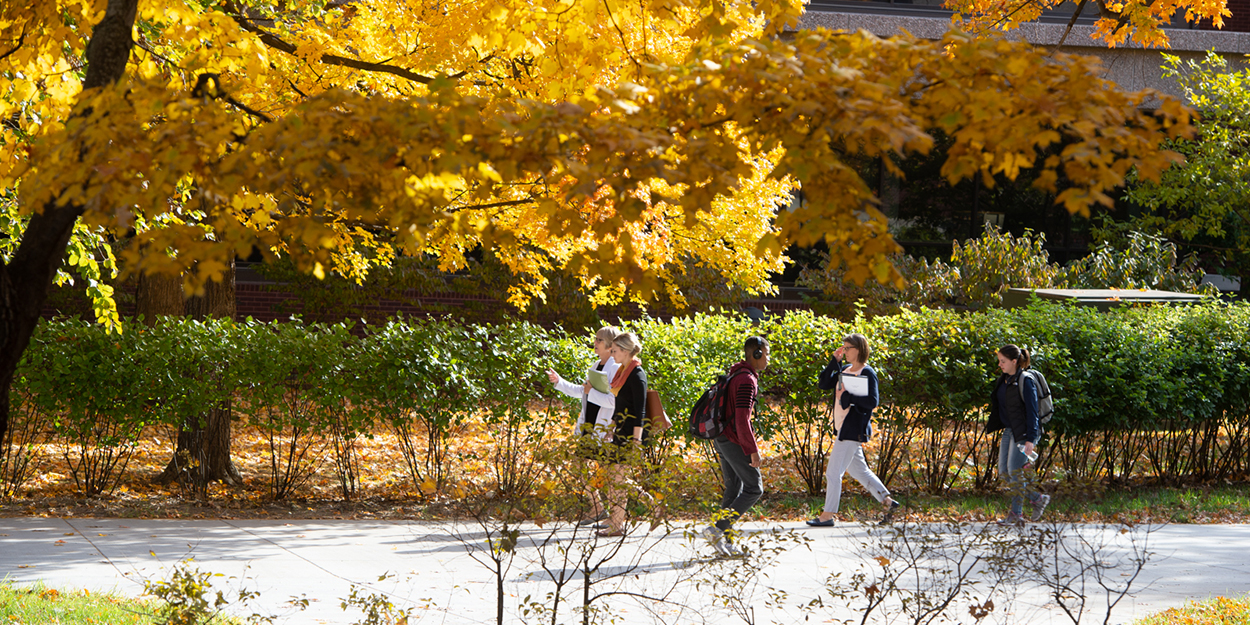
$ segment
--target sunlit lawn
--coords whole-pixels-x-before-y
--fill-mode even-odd
[[[1138,621],[1133,625],[1250,625],[1250,597],[1234,598],[1217,597],[1201,601],[1195,601],[1181,608],[1172,608]]]
[[[40,585],[16,587],[7,582],[0,582],[0,622],[9,625],[104,625],[155,624],[159,622],[150,614],[154,611],[149,604],[133,599],[79,590],[61,590]]]

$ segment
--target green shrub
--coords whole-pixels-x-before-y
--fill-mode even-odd
[[[146,358],[157,357],[153,349],[159,346],[140,333],[107,334],[100,327],[84,322],[74,321],[51,326],[42,324],[32,337],[31,348],[25,352],[20,379],[26,386],[20,393],[28,396],[35,407],[48,417],[57,436],[66,442],[63,453],[78,490],[89,495],[112,492],[118,485],[123,472],[134,451],[134,445],[144,426],[155,422],[161,398],[153,394],[148,384],[158,382],[162,376]]]
[[[311,477],[321,462],[327,435],[333,427],[333,406],[342,399],[335,395],[351,389],[341,381],[347,375],[349,345],[356,340],[345,324],[324,325],[316,324],[306,325],[296,320],[284,323],[247,323],[237,327],[238,355],[233,368],[239,379],[240,410],[251,423],[263,431],[269,443],[268,466],[270,495],[275,499],[285,498]]]
[[[481,381],[473,373],[474,354],[469,330],[462,325],[401,318],[390,320],[382,326],[370,326],[357,348],[358,402],[376,412],[378,422],[387,425],[398,437],[408,473],[416,490],[432,491],[442,487],[448,478],[448,439],[471,412],[483,394]]]
[[[1193,477],[1209,480],[1246,474],[1250,458],[1250,306],[1213,303],[1183,307],[1125,307],[1108,312],[1036,301],[1026,309],[970,312],[923,309],[846,323],[807,312],[794,312],[755,323],[740,315],[700,315],[668,321],[646,318],[627,325],[643,339],[642,361],[674,424],[648,451],[652,467],[683,448],[693,448],[715,466],[710,446],[688,437],[685,415],[709,383],[740,358],[744,337],[760,333],[771,340],[772,364],[763,376],[755,429],[794,467],[809,493],[819,492],[829,443],[827,394],[816,388],[816,376],[846,332],[868,335],[882,386],[870,462],[887,483],[903,478],[917,488],[937,493],[962,484],[985,488],[992,484],[996,441],[982,431],[988,402],[998,372],[994,352],[1006,342],[1026,347],[1055,392],[1056,419],[1047,425],[1039,471],[1080,480],[1120,479],[1146,472],[1170,480]],[[274,499],[289,496],[325,463],[333,469],[345,498],[352,497],[359,480],[358,439],[384,426],[399,434],[407,471],[418,491],[441,490],[454,476],[446,441],[468,423],[485,426],[493,446],[471,452],[490,469],[498,490],[523,495],[540,482],[540,452],[553,444],[544,436],[556,422],[571,425],[577,402],[556,393],[544,374],[548,366],[574,378],[591,362],[590,328],[574,334],[521,322],[481,325],[431,320],[394,319],[353,334],[348,324],[169,321],[116,336],[78,320],[42,323],[19,370],[13,393],[22,400],[16,418],[33,424],[46,420],[65,449],[78,486],[86,493],[107,492],[116,485],[140,428],[154,423],[177,427],[198,418],[205,407],[233,397],[238,415],[270,437],[269,490]],[[24,471],[13,448],[3,464],[11,492]]]
[[[825,253],[820,266],[804,268],[797,283],[822,292],[820,299],[812,302],[816,309],[850,320],[862,305],[869,316],[897,314],[903,308],[965,308],[984,310],[1001,306],[1004,294],[1011,288],[1048,289],[1157,289],[1211,295],[1219,293],[1212,285],[1199,286],[1203,274],[1194,256],[1179,258],[1176,246],[1162,238],[1131,231],[1114,244],[1105,240],[1092,254],[1065,267],[1051,262],[1044,248],[1046,235],[1026,230],[1019,238],[988,223],[979,238],[953,241],[949,262],[899,255],[893,261],[908,283],[902,290],[870,280],[859,286],[847,281],[842,269],[831,266]]]

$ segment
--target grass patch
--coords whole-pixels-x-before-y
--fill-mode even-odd
[[[10,581],[2,581],[0,585],[0,623],[12,625],[155,625],[160,622],[150,615],[154,610],[144,601],[108,594],[100,594],[87,591],[62,591],[39,584],[15,588]]]
[[[1250,520],[1250,486],[1243,483],[1196,487],[1130,486],[1103,490],[1093,497],[1071,496],[1059,489],[1043,488],[1054,497],[1046,512],[1047,519],[1086,523],[1150,522],[1155,523],[1244,523]],[[901,512],[914,521],[960,520],[967,521],[983,521],[999,517],[1006,511],[1009,500],[1007,493],[989,493],[970,491],[955,491],[939,496],[894,489],[893,496],[905,506]],[[800,520],[818,513],[823,505],[823,497],[807,497],[789,493],[776,493],[767,491],[752,515],[759,519]],[[849,522],[878,520],[882,512],[880,505],[849,479],[845,484],[838,519]]]
[[[1245,596],[1238,598],[1217,597],[1203,601],[1194,601],[1181,608],[1172,608],[1137,621],[1133,625],[1250,625],[1250,597]]]
[[[1231,523],[1244,522],[1250,512],[1250,487],[1244,484],[1192,487],[1138,486],[1105,491],[1098,499],[1088,502],[1064,502],[1057,498],[1058,508],[1067,516],[1078,516],[1081,507],[1096,518],[1185,523]]]

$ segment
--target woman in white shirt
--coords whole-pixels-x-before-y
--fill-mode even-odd
[[[591,371],[600,371],[608,382],[612,380],[619,366],[610,353],[614,341],[620,333],[613,327],[603,327],[595,333],[594,350],[598,359],[588,370],[583,383],[577,384],[564,379],[551,369],[547,370],[548,377],[558,391],[581,400],[581,408],[574,433],[579,439],[579,456],[591,460],[598,460],[599,450],[610,430],[615,412],[615,395],[595,389],[590,380]],[[591,516],[578,524],[591,526],[606,518],[606,513],[597,492],[587,485]]]

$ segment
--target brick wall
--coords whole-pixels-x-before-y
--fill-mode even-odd
[[[1233,32],[1250,32],[1250,0],[1231,0],[1226,4],[1233,16],[1225,18],[1224,26],[1223,30]]]
[[[406,302],[383,300],[365,308],[364,312],[369,321],[380,322],[398,313],[408,316],[433,316],[498,319],[511,312],[511,307],[499,299],[486,294],[466,295],[451,293],[420,294],[412,292],[405,294]],[[268,282],[240,280],[236,284],[236,321],[249,317],[264,322],[286,318],[298,313],[307,321],[339,321],[319,318],[317,311],[301,311],[301,304],[287,285]],[[78,290],[71,287],[56,291],[43,311],[43,318],[77,315],[84,319],[93,319],[90,305]],[[778,297],[749,299],[740,303],[741,308],[780,312],[810,308],[793,289],[784,289]],[[134,289],[131,284],[118,286],[116,295],[120,314],[125,318],[134,316]],[[604,319],[633,319],[641,316],[642,310],[633,304],[600,310]],[[535,321],[545,326],[559,323],[558,313],[553,312]],[[667,311],[651,309],[650,316],[665,319],[671,316]]]
[[[410,292],[405,294],[406,302],[381,300],[374,305],[364,307],[365,317],[379,321],[398,313],[408,316],[423,316],[427,314],[456,316],[457,310],[471,309],[503,315],[507,306],[497,299],[483,295],[463,295],[452,293],[439,293],[426,295]],[[319,320],[317,311],[305,311],[297,298],[280,283],[236,283],[236,298],[237,318],[241,320],[249,316],[259,321],[267,321],[286,318],[293,314],[302,314],[306,320]]]
[[[1224,18],[1222,32],[1250,32],[1250,0],[1227,0],[1227,7],[1232,15]],[[1198,28],[1205,30],[1216,30],[1209,20],[1203,20]],[[1183,14],[1179,14],[1174,21],[1177,25],[1183,22]]]

